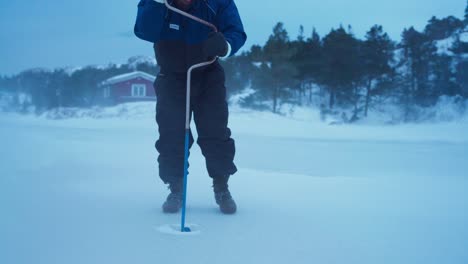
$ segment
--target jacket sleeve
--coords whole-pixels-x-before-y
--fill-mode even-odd
[[[223,0],[217,15],[217,25],[220,32],[223,33],[231,48],[230,56],[234,55],[246,42],[247,38],[237,7],[233,0]]]
[[[137,15],[135,24],[134,29],[134,34],[139,38],[153,43],[157,42],[160,38],[160,34],[162,30],[165,17],[167,13],[167,9],[163,3],[157,2],[153,0],[140,0],[138,7]]]

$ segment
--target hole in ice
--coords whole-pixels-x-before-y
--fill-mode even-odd
[[[181,232],[181,228],[180,224],[166,224],[168,225],[164,225],[157,227],[155,227],[157,231],[167,234],[176,235],[186,236],[197,235],[201,233],[200,227],[198,225],[194,224],[186,224],[186,227],[189,228],[190,232]]]

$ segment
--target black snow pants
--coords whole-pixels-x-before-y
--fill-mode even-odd
[[[223,67],[216,61],[215,63],[193,74],[192,78],[191,101],[191,113],[196,126],[198,137],[197,142],[201,149],[206,161],[206,166],[210,177],[215,178],[234,174],[238,170],[233,162],[235,153],[235,144],[228,126],[228,107],[226,99],[225,77]],[[156,119],[160,136],[155,145],[158,152],[159,174],[164,183],[170,183],[179,178],[183,178],[185,127],[186,103],[186,74],[166,72],[162,68],[154,84],[157,99],[156,112]],[[193,145],[194,140],[191,132],[189,146]]]

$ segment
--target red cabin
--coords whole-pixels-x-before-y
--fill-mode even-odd
[[[139,71],[129,73],[115,76],[104,81],[100,84],[101,90],[101,95],[106,102],[113,103],[118,103],[142,101],[155,101],[156,98],[153,86],[156,77],[147,73]]]

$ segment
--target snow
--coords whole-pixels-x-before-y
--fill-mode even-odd
[[[462,42],[466,42],[464,43],[468,42],[468,31],[464,32],[463,31],[460,35],[460,41]]]
[[[138,65],[143,64],[151,65],[155,65],[156,67],[157,63],[156,58],[153,56],[132,56],[134,57],[129,58],[127,64],[128,62],[129,67],[133,69],[136,69]]]
[[[435,44],[437,48],[437,54],[442,55],[452,56],[455,54],[451,50],[455,42],[456,38],[454,36],[441,40],[435,41]]]
[[[0,263],[227,263],[435,263],[468,263],[468,174],[468,125],[466,121],[385,126],[372,124],[331,126],[319,121],[318,115],[299,109],[287,117],[232,107],[230,123],[237,146],[236,162],[240,170],[229,182],[240,211],[234,216],[221,215],[216,206],[200,150],[195,145],[190,158],[191,165],[189,178],[187,220],[199,232],[188,236],[170,231],[179,223],[180,215],[163,215],[160,208],[168,192],[158,178],[154,141],[157,137],[157,127],[154,121],[154,103],[125,104],[127,111],[119,113],[119,106],[101,111],[110,114],[99,116],[83,115],[57,120],[34,116],[0,113],[2,143],[0,165]]]
[[[254,62],[252,63],[255,67],[260,68],[263,63],[261,62]]]
[[[255,67],[259,68],[263,65],[266,64],[270,69],[271,67],[271,62],[265,62],[267,63],[263,62],[252,62],[252,63]]]
[[[185,223],[184,225],[184,229],[187,228],[189,229],[189,232],[181,232],[181,224],[179,223],[177,224],[169,224],[163,225],[159,227],[155,227],[155,231],[156,230],[162,233],[171,235],[180,236],[192,236],[201,234],[200,226],[195,224]]]
[[[0,92],[0,111],[7,108],[11,103],[13,100],[13,96],[9,94],[4,92]]]
[[[461,32],[457,32],[451,36],[445,39],[435,41],[435,44],[437,48],[437,54],[441,55],[454,56],[452,49],[457,39],[461,41],[462,42],[468,42],[468,33],[466,30]]]
[[[240,93],[236,94],[233,95],[229,97],[229,104],[234,105],[239,105],[240,102],[244,99],[256,93],[256,90],[252,89],[249,85],[247,88],[243,89]]]
[[[136,71],[128,73],[119,75],[118,75],[108,79],[103,82],[102,81],[102,85],[113,84],[131,79],[138,77],[140,77],[150,81],[154,82],[154,81],[156,77],[147,73],[139,71]]]
[[[154,116],[154,108],[155,110],[154,102],[137,102],[135,103],[125,103],[110,107],[100,107],[98,106],[90,108],[74,108],[70,107],[66,108],[58,108],[50,110],[41,114],[40,118],[51,119],[78,119],[82,118],[101,119],[111,118],[128,119],[137,119],[150,118]]]
[[[70,76],[74,74],[74,73],[83,69],[83,67],[81,66],[67,66],[69,67],[64,67],[63,69],[68,76]]]

